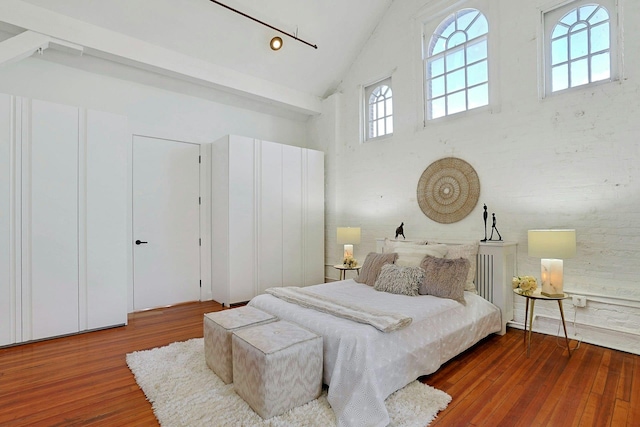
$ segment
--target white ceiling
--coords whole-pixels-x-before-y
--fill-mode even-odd
[[[230,69],[238,73],[255,77],[321,98],[332,94],[387,10],[393,0],[219,0],[225,4],[234,8],[318,46],[317,50],[284,35],[284,47],[275,53],[268,46],[269,41],[277,32],[208,0],[22,0],[27,3],[110,30],[114,31]]]

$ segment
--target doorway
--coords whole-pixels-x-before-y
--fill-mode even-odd
[[[133,140],[133,306],[134,311],[200,300],[200,148],[198,144],[134,135]]]

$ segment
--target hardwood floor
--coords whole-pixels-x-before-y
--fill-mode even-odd
[[[566,349],[559,347],[564,341],[548,335],[532,334],[531,355],[527,359],[521,330],[508,329],[506,336],[491,336],[471,349],[450,361],[434,374],[420,378],[424,382],[450,394],[453,399],[447,409],[441,412],[431,426],[603,426],[628,427],[640,425],[640,356],[625,353],[583,343],[569,358]],[[571,341],[572,349],[578,342]]]
[[[221,310],[222,306],[214,301],[179,305],[174,307],[135,313],[129,316],[129,322],[127,326],[0,349],[0,426],[159,426],[149,404],[126,364],[125,355],[131,352],[166,345],[172,342],[203,336],[202,317],[204,313]]]
[[[554,337],[536,334],[532,338],[531,358],[526,359],[521,330],[509,330],[505,336],[492,336],[446,364],[436,373],[423,377],[423,381],[450,394],[453,399],[448,408],[439,414],[433,426],[638,426],[640,418],[640,357],[583,343],[570,359]],[[131,314],[128,326],[57,339],[0,349],[0,426],[107,426],[158,425],[150,406],[126,365],[125,356],[129,352],[161,346],[174,342],[202,336],[202,314],[220,310],[222,306],[213,302],[203,302]]]

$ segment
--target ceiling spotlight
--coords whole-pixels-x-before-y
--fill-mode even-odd
[[[283,43],[283,42],[282,38],[275,36],[277,37],[272,38],[270,42],[270,46],[272,50],[276,51],[280,49],[282,47]]]

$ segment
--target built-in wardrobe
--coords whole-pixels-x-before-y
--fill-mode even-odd
[[[118,115],[48,102],[0,94],[0,346],[97,329],[127,323],[127,172],[129,139],[126,118]]]
[[[213,299],[226,305],[246,301],[272,286],[305,286],[322,283],[324,279],[324,152],[239,136],[228,135],[213,143],[211,152],[212,202],[211,242],[212,248],[212,291]]]

